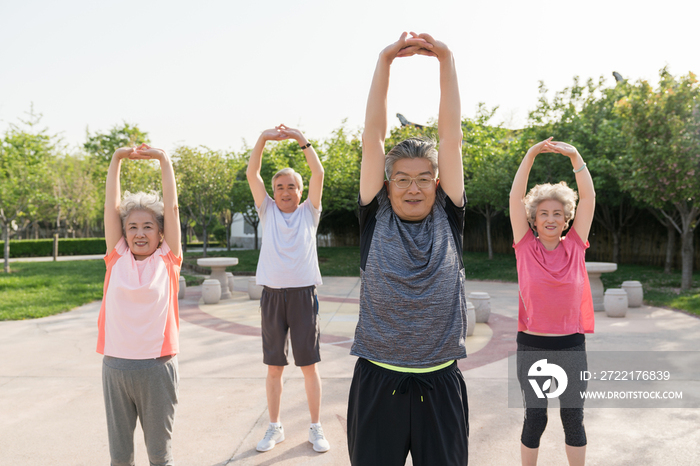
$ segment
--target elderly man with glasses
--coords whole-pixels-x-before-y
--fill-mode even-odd
[[[410,451],[414,465],[466,465],[468,460],[468,409],[466,384],[455,360],[466,357],[466,303],[462,254],[465,202],[461,146],[462,137],[459,93],[453,55],[446,45],[425,34],[404,33],[399,40],[381,51],[368,98],[364,133],[359,199],[361,238],[361,283],[360,313],[351,354],[358,356],[349,396],[348,417],[348,444],[352,465],[402,465]],[[385,155],[384,142],[387,130],[387,97],[390,66],[394,59],[415,54],[436,57],[440,63],[439,151],[432,140],[413,138],[400,142]]]

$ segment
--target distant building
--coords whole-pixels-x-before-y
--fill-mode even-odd
[[[253,227],[244,220],[244,219],[241,213],[234,214],[231,226],[231,236],[230,241],[232,247],[241,247],[254,250],[255,234]],[[260,223],[258,226],[258,247],[259,249],[262,239],[262,229]]]

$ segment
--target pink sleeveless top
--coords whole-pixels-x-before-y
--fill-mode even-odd
[[[531,230],[514,246],[517,262],[518,280],[520,293],[518,332],[527,330],[538,333],[562,334],[585,333],[594,333],[594,313],[590,285],[585,265],[585,250],[590,246],[587,241],[585,245],[572,227],[554,251],[548,251]]]
[[[127,359],[148,359],[177,354],[179,350],[179,319],[177,295],[182,257],[176,257],[165,242],[149,257],[143,261],[136,261],[122,236],[114,249],[105,257],[106,269],[103,298],[98,320],[98,335],[97,352],[109,356]]]

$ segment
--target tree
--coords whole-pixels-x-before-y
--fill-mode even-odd
[[[625,120],[625,130],[629,137],[626,160],[630,168],[630,176],[623,182],[623,186],[633,197],[654,207],[671,223],[681,236],[682,277],[681,290],[688,290],[692,285],[693,255],[693,236],[700,213],[700,86],[694,73],[674,79],[666,67],[660,71],[660,81],[656,90],[647,81],[640,81],[633,86],[628,97],[621,100],[618,107]]]
[[[624,158],[627,142],[623,129],[623,119],[616,109],[616,103],[628,93],[629,87],[624,81],[611,88],[605,88],[605,78],[601,77],[596,81],[589,79],[584,86],[576,76],[572,85],[556,93],[551,102],[547,97],[547,91],[544,85],[540,85],[540,97],[537,109],[530,116],[532,126],[526,131],[531,137],[533,143],[551,136],[574,145],[583,156],[593,176],[596,188],[596,210],[594,220],[611,234],[613,239],[612,262],[619,262],[622,235],[624,228],[633,222],[637,215],[639,203],[620,187],[627,170]],[[534,180],[552,182],[563,180],[570,184],[576,183],[568,162],[559,158],[552,161],[556,168],[548,164],[536,165]],[[549,179],[542,180],[542,175]]]
[[[229,191],[229,197],[231,201],[231,210],[241,214],[244,221],[250,225],[254,232],[254,248],[257,250],[259,246],[258,227],[260,221],[257,212],[252,194],[246,176],[246,170],[248,165],[250,154],[250,149],[245,149],[241,154],[235,154],[231,161],[231,168],[234,178]],[[273,150],[279,143],[270,143],[271,148],[265,148],[261,162],[261,176],[265,184],[268,193],[272,193],[272,189],[271,180],[273,175],[282,168],[286,167],[285,160],[280,160],[277,153]]]
[[[173,156],[179,191],[179,200],[182,211],[186,209],[189,215],[193,219],[202,227],[203,237],[203,256],[206,257],[208,240],[208,228],[223,209],[227,207],[228,196],[233,177],[229,162],[223,154],[205,147],[195,148],[181,146],[175,152]]]
[[[62,220],[64,225],[66,236],[71,232],[74,238],[76,231],[82,227],[86,233],[91,225],[102,211],[101,201],[105,191],[100,192],[95,182],[94,172],[98,169],[91,160],[80,154],[72,155],[63,154],[54,158],[51,163],[51,171],[57,175],[54,180],[53,193],[52,214],[56,221],[57,233]]]
[[[47,177],[56,175],[48,172],[47,168],[49,160],[53,153],[56,142],[56,138],[47,134],[47,129],[38,130],[38,125],[41,118],[41,114],[35,114],[32,106],[27,120],[20,120],[24,128],[12,123],[4,135],[0,145],[0,223],[3,229],[4,249],[4,271],[9,274],[10,234],[10,227],[16,220],[29,217],[43,197],[43,189]]]
[[[115,125],[107,132],[97,132],[93,135],[86,129],[86,141],[83,145],[84,150],[91,156],[96,165],[93,174],[93,180],[97,188],[99,199],[98,204],[104,204],[104,189],[107,171],[115,150],[121,147],[130,147],[144,143],[150,144],[148,133],[141,130],[138,126],[123,121],[122,125]],[[136,161],[124,160],[121,166],[121,192],[131,192],[159,190],[161,177],[159,164],[153,161]],[[100,211],[98,218],[102,215]]]
[[[324,141],[319,151],[325,172],[321,219],[324,231],[331,231],[337,234],[345,232],[350,228],[360,231],[356,215],[359,186],[361,155],[361,143],[359,133],[349,135],[342,125],[332,133],[330,138]]]
[[[597,83],[589,80],[588,85],[580,91],[582,108],[571,124],[569,133],[572,142],[588,160],[589,169],[595,176],[594,180],[597,190],[595,221],[609,232],[613,239],[612,262],[620,262],[620,252],[623,229],[635,220],[639,212],[639,204],[626,192],[622,190],[621,183],[628,172],[624,158],[627,142],[623,128],[623,120],[615,108],[618,101],[629,93],[629,87],[626,82],[618,82],[614,88],[604,88],[605,79],[601,77]]]
[[[246,172],[247,162],[238,166],[234,171],[235,177],[231,185],[229,195],[232,202],[232,211],[241,214],[244,221],[253,228],[254,236],[254,249],[258,249],[259,240],[258,233],[259,218],[255,207],[253,198],[246,177]],[[263,165],[265,159],[263,156]]]
[[[677,231],[674,225],[680,224],[681,220],[673,206],[669,205],[663,210],[674,217],[670,219],[663,214],[661,210],[650,207],[648,209],[652,214],[667,230],[667,242],[664,266],[664,274],[672,274],[673,261],[676,250],[676,237]]]
[[[97,132],[93,135],[90,134],[89,129],[86,132],[86,141],[83,146],[86,152],[91,155],[103,165],[109,166],[113,155],[116,150],[121,147],[130,147],[144,143],[150,143],[147,132],[143,132],[138,126],[123,122],[121,126],[115,125],[106,133]]]
[[[480,104],[475,119],[465,119],[461,122],[464,136],[462,148],[465,180],[465,190],[469,209],[478,213],[485,218],[488,250],[488,258],[493,260],[493,252],[491,232],[491,221],[495,216],[508,210],[510,188],[513,180],[513,176],[518,166],[518,159],[511,147],[514,138],[513,132],[499,125],[494,127],[488,123],[498,108],[487,109],[484,104]]]
[[[415,137],[420,137],[432,139],[439,143],[437,125],[437,121],[431,120],[425,125],[409,125],[391,128],[389,136],[386,138],[385,145],[385,152],[387,153],[397,144],[408,138]]]

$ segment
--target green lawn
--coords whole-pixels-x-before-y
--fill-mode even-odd
[[[101,299],[105,269],[103,260],[67,262],[18,262],[10,264],[12,271],[8,276],[0,271],[0,320],[15,320],[41,317],[64,312],[86,303]],[[645,303],[656,306],[678,309],[700,316],[700,272],[694,275],[695,288],[688,292],[680,293],[680,271],[666,276],[661,268],[635,265],[619,265],[618,271],[601,275],[605,288],[619,287],[624,280],[637,280],[643,283]],[[495,255],[493,260],[488,260],[487,253],[464,253],[465,276],[469,280],[488,280],[508,282],[517,282],[514,256],[509,254]],[[319,264],[323,276],[359,276],[360,253],[357,247],[318,248]],[[208,257],[226,256],[239,258],[239,265],[227,269],[235,274],[255,274],[259,251],[251,250],[225,252],[209,252]],[[188,271],[186,264],[195,264],[201,253],[186,253],[183,273],[189,286],[200,284],[203,279]]]
[[[90,261],[42,262],[12,262],[10,275],[0,272],[0,320],[17,320],[43,317],[64,312],[86,303],[102,298],[105,269],[105,263],[101,260]]]
[[[359,269],[360,257],[359,248],[355,247],[323,247],[318,249],[319,266],[322,276],[359,276]],[[259,251],[253,250],[237,250],[235,251],[216,251],[208,252],[207,257],[236,257],[239,261],[238,265],[232,267],[228,267],[226,271],[236,274],[244,275],[245,274],[254,275],[256,271]],[[196,264],[196,260],[202,257],[201,253],[186,253],[184,260],[186,264]]]

